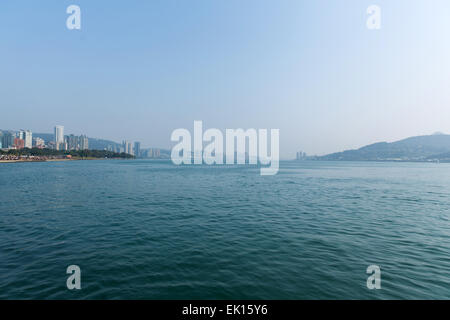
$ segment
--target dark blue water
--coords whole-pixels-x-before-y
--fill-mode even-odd
[[[283,162],[277,176],[260,176],[258,169],[253,167],[193,166],[177,167],[165,161],[91,161],[0,164],[0,298],[41,299],[234,299],[437,299],[450,298],[450,164]],[[69,291],[66,287],[66,267],[73,264],[81,267],[82,290]],[[368,290],[366,268],[372,264],[381,266],[381,290]]]

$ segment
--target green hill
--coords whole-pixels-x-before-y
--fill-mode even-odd
[[[412,137],[392,143],[382,142],[369,145],[356,150],[349,150],[318,157],[315,160],[354,161],[420,161],[445,160],[448,156],[450,152],[450,135],[439,134],[433,135]]]

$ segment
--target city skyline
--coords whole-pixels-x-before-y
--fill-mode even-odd
[[[90,138],[83,134],[78,136],[73,134],[64,134],[64,126],[60,125],[55,125],[53,131],[52,138],[45,140],[40,137],[33,137],[32,131],[28,130],[5,130],[0,128],[0,149],[45,148],[60,150],[104,150],[121,153],[123,152],[141,158],[160,158],[162,148],[149,147],[141,148],[141,142],[124,140],[120,143],[115,141],[105,140],[101,138]],[[281,160],[311,160],[326,159],[330,157],[335,157],[341,153],[358,151],[370,147],[374,147],[381,144],[391,145],[401,143],[415,138],[422,142],[424,138],[441,136],[448,137],[450,136],[443,132],[435,132],[431,135],[413,136],[394,141],[374,142],[352,149],[337,150],[331,153],[323,155],[309,154],[301,150],[296,152],[295,157],[291,158],[281,158]],[[109,146],[101,148],[89,148],[89,139],[106,141]],[[379,160],[399,160],[408,161],[408,159],[415,161],[420,160],[430,160],[423,157],[410,158],[407,156],[402,159],[379,158]],[[36,135],[52,135],[50,134],[41,132]],[[443,154],[444,160],[448,159],[447,154]],[[422,147],[419,142],[418,148],[421,149]],[[165,150],[170,152],[169,148]],[[60,143],[63,147],[59,146]]]
[[[73,133],[65,134],[63,125],[55,125],[53,129],[53,134],[41,132],[36,134],[34,138],[32,130],[10,130],[0,129],[0,150],[32,148],[47,149],[51,149],[63,151],[80,150],[105,150],[117,153],[126,153],[141,158],[158,158],[162,155],[160,148],[150,147],[141,148],[141,142],[124,140],[121,143],[114,141],[105,140],[101,138],[89,138],[86,134],[74,135]],[[106,142],[107,146],[89,148],[89,139],[94,140],[100,140]],[[47,137],[46,140],[42,138],[43,134]]]

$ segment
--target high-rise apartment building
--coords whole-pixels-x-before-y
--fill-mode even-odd
[[[3,133],[2,142],[2,148],[9,148],[13,147],[14,143],[14,141],[15,135],[9,132],[5,132]]]
[[[306,160],[307,156],[308,155],[304,152],[300,151],[296,153],[296,160]]]
[[[88,148],[88,139],[86,135],[76,136],[72,134],[66,136],[66,140],[67,148],[69,150],[87,150]]]
[[[123,152],[128,154],[133,155],[132,145],[131,142],[127,141],[124,140],[122,143]]]
[[[32,136],[32,132],[28,130],[20,130],[19,133],[19,138],[23,140],[24,140],[24,147],[27,148],[32,148],[33,141]]]
[[[160,156],[160,149],[153,148],[149,148],[146,153],[147,158],[159,158]]]
[[[55,126],[54,130],[55,146],[57,150],[61,150],[65,149],[64,132],[64,126],[56,125],[58,126]]]
[[[71,134],[66,137],[66,141],[68,149],[69,150],[79,150],[78,137],[73,135],[74,134]]]
[[[85,150],[89,149],[89,144],[88,140],[89,141],[87,136],[83,135],[82,134],[79,138],[79,142],[80,150]]]
[[[141,155],[141,146],[140,142],[135,142],[134,145],[134,154],[136,157],[140,157]]]

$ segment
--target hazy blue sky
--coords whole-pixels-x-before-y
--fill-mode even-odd
[[[0,5],[0,129],[30,129],[36,132],[52,132],[54,124],[65,125],[66,132],[116,140],[140,140],[144,146],[171,147],[170,134],[176,128],[184,127],[192,130],[193,120],[203,120],[205,128],[280,128],[281,157],[292,157],[299,149],[311,154],[328,153],[380,141],[391,141],[414,135],[430,134],[436,131],[450,132],[450,4],[448,0],[393,1],[337,0],[333,1],[237,0],[69,1],[1,0]],[[66,8],[71,4],[80,5],[82,13],[82,26],[80,32],[66,29]],[[372,4],[380,5],[382,30],[368,31],[366,8]]]

